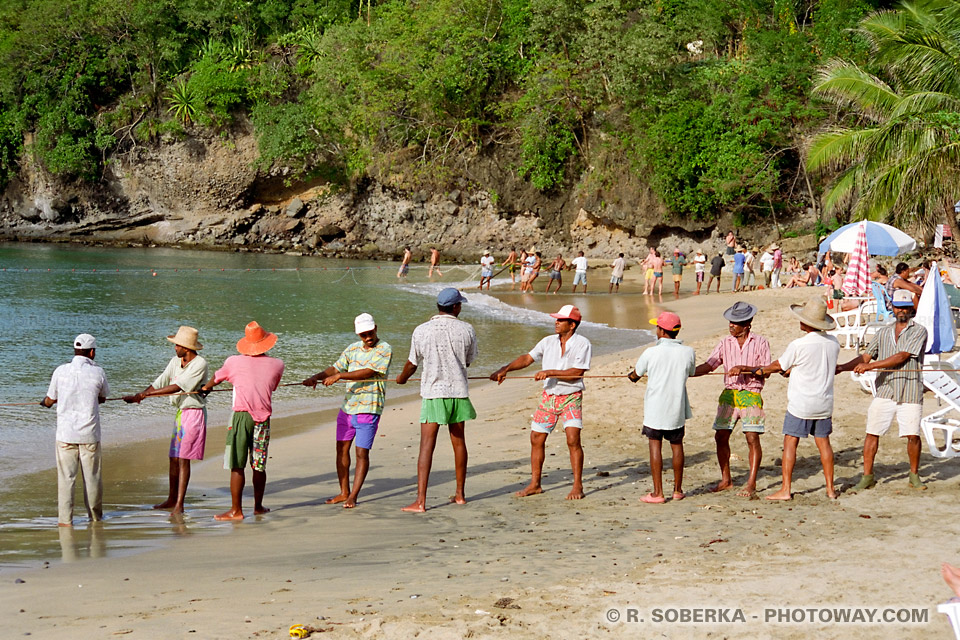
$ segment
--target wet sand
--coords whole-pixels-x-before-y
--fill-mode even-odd
[[[10,635],[105,637],[285,638],[291,623],[313,625],[332,638],[593,637],[950,637],[946,620],[934,608],[950,594],[938,576],[939,562],[957,560],[949,542],[960,530],[952,514],[960,468],[924,454],[920,470],[930,489],[920,493],[907,489],[905,450],[893,435],[882,439],[876,470],[881,485],[863,494],[827,500],[814,444],[801,442],[791,503],[776,503],[709,491],[718,478],[711,424],[722,379],[711,375],[688,383],[695,416],[687,425],[684,501],[648,506],[637,500],[651,489],[646,439],[640,436],[643,388],[621,379],[591,380],[584,398],[585,500],[565,501],[571,483],[567,447],[559,433],[548,438],[543,495],[520,499],[512,496],[529,478],[529,422],[540,387],[525,380],[473,386],[479,418],[467,426],[470,461],[465,507],[448,503],[454,485],[451,447],[440,432],[425,515],[402,513],[415,494],[419,402],[390,401],[371,458],[371,471],[356,510],[322,503],[337,491],[330,417],[302,416],[307,431],[272,441],[266,504],[274,511],[236,523],[211,523],[209,516],[227,508],[227,473],[220,468],[217,434],[209,436],[209,459],[194,468],[190,505],[182,525],[149,511],[180,537],[146,553],[2,571],[0,607]],[[838,377],[834,443],[838,487],[850,487],[860,476],[863,417],[870,400],[846,374]],[[788,607],[915,607],[927,612],[926,624],[764,623],[764,609]],[[703,361],[727,327],[720,312],[738,298],[714,294],[663,303],[684,319],[681,335]],[[762,309],[753,328],[770,340],[775,357],[800,333],[786,305],[820,292],[812,289],[741,294]],[[775,376],[764,391],[768,414],[759,487],[762,496],[778,488],[786,381]],[[744,611],[744,623],[654,623],[654,608],[727,607]],[[591,373],[621,375],[633,365],[640,347],[597,359]],[[734,483],[744,482],[746,447],[738,431],[732,439]],[[76,530],[81,556],[98,548],[85,524]],[[626,313],[644,322],[648,313],[627,303]],[[644,622],[627,622],[631,606]],[[562,294],[542,303],[558,307]],[[926,399],[925,414],[934,410],[935,400]]]

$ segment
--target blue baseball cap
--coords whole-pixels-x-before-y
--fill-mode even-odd
[[[467,300],[458,289],[451,287],[443,289],[438,295],[437,300],[438,305],[446,307],[454,305],[458,303],[466,302]]]

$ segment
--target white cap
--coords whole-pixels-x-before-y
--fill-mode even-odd
[[[94,336],[87,334],[79,334],[74,341],[74,348],[79,349],[95,349],[97,345]]]
[[[357,316],[354,321],[355,331],[358,335],[372,330],[376,328],[376,324],[371,314],[364,313]]]

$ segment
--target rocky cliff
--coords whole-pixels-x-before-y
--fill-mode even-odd
[[[168,245],[230,250],[288,251],[331,256],[394,256],[407,245],[420,257],[432,246],[441,247],[447,256],[470,258],[489,248],[498,253],[533,246],[546,253],[583,250],[588,257],[609,257],[619,252],[640,256],[649,244],[665,251],[719,248],[730,221],[700,223],[669,218],[653,193],[616,156],[595,155],[581,175],[571,175],[563,189],[543,195],[517,177],[508,147],[489,146],[466,158],[442,180],[425,177],[415,150],[381,159],[368,177],[345,186],[325,182],[292,180],[283,168],[264,170],[257,167],[257,145],[251,131],[241,129],[226,137],[194,137],[138,146],[109,160],[104,177],[97,183],[59,183],[30,161],[0,197],[0,236],[6,239]],[[757,225],[739,230],[748,242],[767,243],[778,235],[771,225]]]

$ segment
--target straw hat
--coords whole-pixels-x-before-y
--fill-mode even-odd
[[[167,336],[167,340],[179,346],[195,351],[203,350],[203,345],[198,342],[198,330],[192,327],[186,326],[180,326],[176,334]]]
[[[836,321],[827,312],[826,300],[818,296],[803,305],[794,304],[790,305],[790,309],[798,318],[802,323],[817,330],[830,331],[836,327]]]
[[[274,334],[263,329],[256,321],[251,321],[245,328],[245,337],[239,340],[237,344],[237,349],[240,354],[253,356],[263,354],[272,348],[277,343],[277,336]]]

